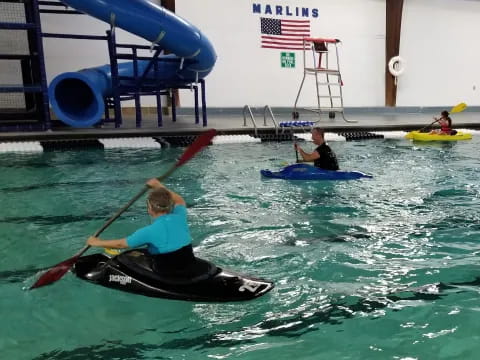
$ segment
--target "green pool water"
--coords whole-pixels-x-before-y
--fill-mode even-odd
[[[480,346],[478,330],[480,279],[479,253],[480,221],[479,140],[465,142],[420,144],[402,140],[372,140],[357,142],[331,142],[342,169],[362,171],[374,175],[373,179],[339,182],[298,182],[260,178],[260,169],[279,169],[282,163],[295,161],[292,143],[212,145],[175,173],[166,183],[186,198],[196,254],[228,269],[273,280],[276,288],[257,300],[239,303],[196,303],[150,298],[121,292],[84,282],[69,273],[55,284],[31,291],[24,290],[36,280],[38,271],[73,256],[103,223],[141,189],[145,180],[168,170],[184,149],[80,151],[48,152],[41,154],[0,154],[0,307],[1,311],[0,346],[1,359],[434,359],[477,359]],[[107,238],[124,236],[149,223],[143,198],[102,234]]]

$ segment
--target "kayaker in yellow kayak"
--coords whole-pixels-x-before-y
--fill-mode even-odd
[[[428,125],[420,129],[421,130],[411,131],[406,134],[405,138],[414,140],[419,141],[447,141],[468,140],[472,139],[472,134],[460,131],[452,130],[452,120],[449,115],[452,114],[461,112],[465,110],[467,106],[465,103],[460,103],[452,108],[449,112],[445,110],[441,112],[441,117],[439,118],[434,117],[434,121]],[[437,130],[433,130],[429,132],[422,132],[437,122],[441,123],[440,124],[441,128]]]
[[[439,123],[441,127],[440,129],[432,130],[429,134],[448,135],[455,135],[456,131],[452,129],[452,120],[449,115],[449,111],[443,110],[439,119],[434,117],[434,120]]]

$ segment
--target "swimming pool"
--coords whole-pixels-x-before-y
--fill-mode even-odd
[[[471,142],[418,144],[403,140],[373,140],[358,142],[331,142],[342,168],[373,174],[373,179],[342,182],[298,182],[260,178],[260,169],[275,169],[295,158],[290,142],[211,145],[171,177],[166,183],[185,197],[189,208],[189,220],[197,254],[226,268],[271,279],[277,285],[269,294],[250,302],[217,304],[195,303],[149,298],[120,292],[83,282],[69,274],[54,285],[32,291],[22,290],[34,281],[37,270],[67,259],[84,246],[84,240],[138,192],[146,178],[159,175],[171,166],[184,149],[169,149],[44,152],[37,154],[0,154],[1,237],[0,304],[4,326],[0,329],[1,358],[12,359],[193,359],[202,358],[225,359],[415,359],[450,358],[475,359],[480,348],[477,331],[479,286],[478,245],[480,222],[479,142],[475,137]],[[139,201],[104,233],[105,237],[122,236],[149,222],[143,201]]]

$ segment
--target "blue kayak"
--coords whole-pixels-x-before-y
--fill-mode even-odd
[[[266,177],[271,178],[294,180],[353,180],[363,178],[372,178],[372,176],[356,171],[342,171],[324,170],[308,164],[294,164],[285,167],[276,173],[269,170],[261,170],[261,174]]]

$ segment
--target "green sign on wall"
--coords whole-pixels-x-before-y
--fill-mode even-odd
[[[295,68],[295,53],[293,52],[281,52],[281,67],[284,68]]]

